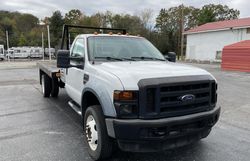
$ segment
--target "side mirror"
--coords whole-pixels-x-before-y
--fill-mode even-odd
[[[80,69],[84,69],[84,66],[85,58],[80,56],[78,57],[70,57],[70,60],[75,63],[74,64],[73,66],[71,63],[69,67],[75,67]]]
[[[169,61],[172,62],[176,62],[176,53],[172,52],[168,52],[166,56],[165,54],[165,58]]]
[[[68,50],[58,50],[57,55],[57,67],[60,68],[69,68],[70,66],[70,51]]]

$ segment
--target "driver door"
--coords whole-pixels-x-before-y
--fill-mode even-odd
[[[81,65],[83,66],[75,67],[71,67],[67,69],[69,71],[66,71],[66,85],[65,87],[68,94],[74,101],[80,105],[81,103],[81,97],[82,91],[84,87],[83,81],[84,75],[85,54],[85,42],[84,38],[78,38],[73,45],[73,47],[70,54],[70,64],[73,65]]]

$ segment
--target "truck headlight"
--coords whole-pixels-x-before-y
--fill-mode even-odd
[[[137,118],[138,116],[138,91],[114,91],[113,97],[114,99],[114,104],[116,111],[118,119],[119,118]]]

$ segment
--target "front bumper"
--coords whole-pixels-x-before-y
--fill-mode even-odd
[[[209,134],[211,129],[214,124],[218,121],[220,113],[220,107],[215,107],[213,110],[184,116],[166,118],[162,119],[145,120],[139,119],[122,119],[106,118],[107,129],[109,136],[117,139],[120,148],[125,151],[143,152],[147,152],[164,150],[179,147],[193,142],[205,137]]]

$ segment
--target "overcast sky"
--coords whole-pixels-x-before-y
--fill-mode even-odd
[[[250,11],[249,7],[250,5],[248,0],[216,0],[218,1],[212,0],[0,0],[0,10],[17,11],[24,13],[29,13],[33,14],[41,19],[47,16],[51,16],[53,11],[60,10],[64,14],[72,9],[78,9],[85,13],[85,14],[90,15],[97,12],[102,12],[108,10],[117,13],[124,13],[135,14],[141,10],[146,9],[150,9],[154,12],[154,16],[156,16],[161,8],[167,8],[179,5],[183,3],[185,5],[190,6],[200,7],[206,4],[212,3],[217,4],[225,4],[232,8],[240,10],[240,18],[246,17],[250,17]]]

